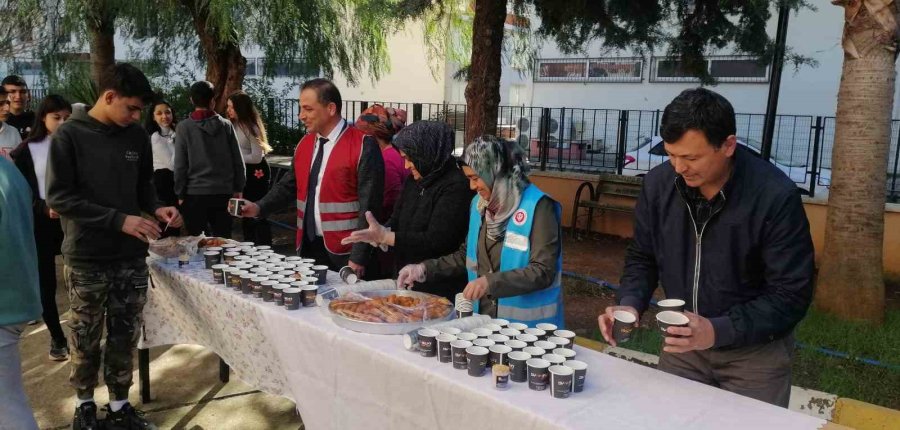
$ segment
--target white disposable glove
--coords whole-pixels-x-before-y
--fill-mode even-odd
[[[408,289],[412,287],[415,282],[421,283],[426,281],[426,276],[424,264],[418,263],[420,264],[412,264],[404,266],[399,272],[397,283],[399,289]]]

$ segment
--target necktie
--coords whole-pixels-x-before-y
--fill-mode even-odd
[[[315,206],[316,189],[318,184],[318,179],[323,159],[324,147],[328,139],[324,137],[320,137],[318,141],[318,148],[309,174],[306,205],[304,213],[304,230],[307,238],[311,243],[316,239]]]

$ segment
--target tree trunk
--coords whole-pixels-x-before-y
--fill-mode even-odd
[[[86,17],[86,25],[90,38],[90,75],[95,87],[99,89],[100,79],[104,70],[115,64],[115,46],[114,42],[115,28],[115,12],[111,11],[109,7],[102,4],[95,4],[94,13]]]
[[[883,269],[884,212],[887,170],[895,76],[897,7],[893,0],[852,0],[832,2],[845,8],[844,47],[845,54],[837,107],[834,145],[832,157],[832,179],[829,197],[824,249],[818,281],[816,302],[817,308],[845,319],[866,321],[878,324],[884,321],[885,301]]]
[[[471,143],[476,137],[484,134],[495,135],[500,99],[501,57],[504,32],[504,22],[506,18],[506,0],[475,0],[475,13],[473,23],[472,53],[468,81],[465,92],[467,107],[465,131],[465,145]]]
[[[195,29],[207,61],[206,79],[214,85],[215,92],[214,109],[220,113],[225,113],[227,96],[236,91],[241,90],[246,70],[246,60],[241,53],[240,46],[232,41],[223,41],[218,38],[218,30],[208,24],[208,6],[198,4],[192,0],[183,0],[183,4],[191,11]]]

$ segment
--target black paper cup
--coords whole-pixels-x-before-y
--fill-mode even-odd
[[[474,315],[474,311],[463,311],[457,310],[455,311],[456,315],[456,318],[459,319],[467,317]]]
[[[418,330],[418,347],[420,354],[424,357],[435,357],[437,354],[437,347],[436,338],[440,333],[436,330],[425,328]]]
[[[437,345],[437,353],[439,361],[443,363],[448,363],[452,362],[452,355],[451,342],[457,340],[456,336],[452,334],[442,333],[435,337]]]
[[[530,345],[539,340],[538,337],[532,334],[522,333],[524,334],[517,335],[515,340],[519,340],[527,343]]]
[[[561,399],[568,398],[572,390],[574,375],[573,369],[560,365],[553,365],[548,370],[550,374],[550,379],[551,393],[552,397]]]
[[[203,253],[205,265],[206,269],[212,269],[212,266],[216,265],[221,263],[221,253],[214,251],[207,251]]]
[[[511,339],[509,338],[511,337],[500,334],[493,334],[489,336],[488,335],[488,339],[494,341],[496,345],[497,344],[503,344]]]
[[[523,333],[528,334],[529,334],[536,336],[539,340],[545,340],[548,336],[546,331],[538,328],[528,328],[523,331]]]
[[[327,278],[328,266],[322,265],[317,265],[312,267],[312,269],[315,273],[317,280],[317,285],[322,285],[327,282]]]
[[[285,291],[292,288],[289,284],[281,283],[273,287],[273,298],[276,305],[281,306],[285,306]],[[298,308],[300,303],[297,302]]]
[[[549,362],[550,362],[551,366],[556,365],[563,365],[563,363],[567,360],[563,356],[551,353],[547,353],[549,354],[544,354],[541,358]]]
[[[260,283],[269,279],[266,277],[259,276],[255,276],[250,279],[250,283],[253,296],[257,298],[262,298],[262,293],[263,289]]]
[[[495,324],[501,327],[501,328],[505,328],[509,325],[509,321],[505,319],[501,319],[497,318],[498,319],[494,319],[490,320],[490,324]]]
[[[229,272],[225,272],[226,282],[226,286],[231,289],[240,290],[241,284],[240,276],[239,274],[240,270],[235,270],[233,267]]]
[[[551,323],[539,323],[534,326],[537,328],[543,330],[547,333],[548,336],[552,335],[553,332],[559,329],[560,328],[556,325]]]
[[[531,355],[521,351],[512,351],[507,356],[508,360],[508,364],[510,367],[510,379],[515,382],[526,382],[528,373],[526,361],[531,359]]]
[[[451,346],[453,368],[461,370],[467,369],[467,356],[466,349],[472,346],[472,342],[458,339],[450,342]]]
[[[463,332],[462,331],[462,330],[458,328],[454,327],[443,327],[438,330],[443,334],[447,334],[452,335],[455,337]]]
[[[302,296],[301,298],[302,306],[307,307],[311,307],[316,306],[316,297],[318,293],[318,285],[305,285],[300,287]]]
[[[233,251],[235,252],[230,251],[229,252],[225,252],[223,255],[223,261],[227,263],[231,263],[235,261],[235,257],[239,256],[240,254],[239,252]]]
[[[219,284],[225,284],[225,278],[223,270],[228,268],[230,266],[223,264],[217,264],[212,267],[214,283]]]
[[[614,312],[613,336],[617,344],[628,342],[634,329],[635,329],[634,325],[637,319],[631,312],[618,310]]]
[[[682,313],[673,311],[664,311],[657,313],[656,317],[659,328],[664,336],[681,337],[681,336],[670,334],[667,332],[667,328],[671,326],[682,327],[687,327],[689,323],[688,317]]]
[[[522,333],[518,330],[510,328],[502,328],[499,334],[507,336],[512,339]]]
[[[525,348],[524,347],[522,351],[532,355],[533,358],[539,358],[548,352],[542,348],[531,346]]]
[[[358,276],[354,270],[348,266],[342,267],[339,272],[339,275],[342,281],[347,284],[355,284],[358,280]]]
[[[565,358],[566,360],[570,360],[574,359],[577,354],[576,353],[573,349],[563,348],[557,348],[552,351],[553,354],[559,355]]]
[[[550,364],[548,361],[538,358],[533,358],[526,361],[528,372],[528,385],[530,390],[541,391],[546,390],[549,379],[549,370]]]
[[[493,333],[499,334],[499,333],[502,328],[500,325],[496,324],[487,324],[482,327],[489,330]]]
[[[586,377],[587,368],[587,364],[581,361],[575,360],[567,360],[563,365],[570,368],[574,370],[574,375],[572,387],[572,391],[577,393],[583,391],[585,381]]]
[[[507,327],[513,329],[517,330],[524,333],[524,330],[528,328],[528,326],[527,325],[522,323],[510,322]]]
[[[492,366],[498,364],[508,365],[508,354],[512,352],[512,348],[507,345],[494,345],[488,348],[490,353],[489,356],[489,365]]]
[[[246,273],[240,275],[241,283],[241,290],[242,294],[250,295],[253,291],[252,281],[254,274],[248,272],[244,272]]]
[[[480,338],[484,338],[485,339],[493,333],[490,329],[489,329],[481,327],[471,330],[471,332]]]
[[[514,339],[513,339],[504,343],[505,345],[510,347],[514,351],[521,351],[526,347],[529,345],[525,342]]]
[[[669,311],[682,312],[684,311],[685,301],[680,299],[667,299],[656,302],[661,311]]]
[[[564,347],[569,349],[573,349],[575,343],[576,335],[573,331],[567,330],[555,330],[552,334],[556,337],[560,337],[569,340],[569,344]]]
[[[570,348],[571,340],[564,338],[555,336],[551,336],[546,340],[556,345],[554,348],[547,348],[550,350],[557,348]]]
[[[279,284],[275,281],[271,280],[267,280],[260,283],[261,289],[261,297],[264,302],[273,302],[274,299],[272,294],[274,286]]]
[[[206,252],[215,252],[219,253],[220,257],[220,262],[221,260],[221,254],[223,253],[223,249],[224,248],[216,246],[218,247],[208,247],[204,248]]]
[[[289,310],[296,310],[300,308],[301,302],[301,289],[297,288],[287,288],[282,291],[283,296],[283,300],[285,308]]]
[[[479,338],[472,341],[474,346],[478,346],[486,348],[488,348],[495,345],[495,342],[489,339],[483,338]]]
[[[465,298],[463,293],[458,293],[455,297],[455,305],[454,307],[456,315],[456,318],[462,318],[467,317],[473,315],[474,305],[472,301]]]
[[[552,342],[545,340],[541,340],[534,342],[531,346],[537,347],[545,350],[546,351],[551,351],[559,346]]]
[[[469,342],[473,341],[478,338],[478,336],[472,333],[468,332],[461,332],[463,333],[459,333],[456,335],[458,339],[463,340],[469,341]]]
[[[245,242],[240,242],[239,241],[238,246],[243,247],[252,247],[256,244],[254,242],[250,241],[243,241]]]
[[[489,351],[487,348],[476,346],[472,346],[466,349],[467,361],[467,367],[469,376],[478,377],[483,376],[487,367]]]

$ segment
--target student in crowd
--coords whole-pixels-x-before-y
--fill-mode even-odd
[[[241,198],[246,179],[244,165],[232,123],[212,110],[214,103],[214,87],[209,81],[199,81],[190,86],[190,99],[195,108],[189,117],[178,124],[175,135],[175,190],[180,202],[189,234],[195,236],[205,232],[209,236],[231,238],[232,219],[227,210],[229,198]]]
[[[30,134],[32,128],[35,124],[35,113],[29,109],[31,100],[30,92],[26,82],[21,76],[15,75],[9,75],[3,79],[1,85],[6,90],[8,99],[10,103],[9,112],[8,116],[5,121],[17,129],[22,140],[26,139]]]
[[[69,352],[65,335],[60,324],[56,298],[57,282],[55,257],[60,254],[63,234],[58,214],[47,205],[46,183],[47,163],[52,136],[60,125],[66,121],[71,114],[71,104],[59,95],[49,95],[42,101],[37,114],[38,120],[31,131],[31,135],[16,149],[10,155],[30,186],[32,194],[32,201],[34,225],[34,236],[37,247],[38,264],[43,312],[42,316],[51,338],[49,354],[50,359],[56,361],[68,360]]]
[[[645,177],[635,210],[634,239],[626,253],[624,271],[616,298],[618,305],[609,307],[598,318],[603,337],[615,346],[611,333],[614,312],[621,309],[639,317],[647,308],[654,292],[660,284],[667,298],[684,300],[688,327],[669,327],[657,369],[787,408],[791,389],[791,365],[794,326],[803,318],[813,297],[814,253],[808,222],[796,184],[776,167],[737,144],[735,115],[731,104],[723,96],[702,87],[683,91],[664,110],[659,131],[670,160],[652,169]]]
[[[365,133],[374,137],[381,151],[384,162],[385,177],[384,182],[384,191],[382,211],[378,221],[383,224],[389,220],[393,214],[395,205],[400,196],[403,185],[411,171],[405,167],[404,162],[399,153],[392,143],[394,136],[405,126],[407,114],[405,110],[390,108],[386,108],[379,104],[375,104],[363,111],[357,119],[354,126]]]
[[[103,70],[99,86],[100,96],[88,112],[77,110],[53,135],[49,154],[47,178],[47,202],[61,217],[64,236],[62,251],[65,261],[65,276],[71,307],[68,325],[70,329],[71,367],[70,381],[77,395],[72,429],[99,429],[94,393],[102,363],[110,401],[105,420],[105,429],[156,429],[128,401],[129,388],[132,384],[133,356],[142,325],[142,310],[147,298],[148,272],[146,261],[149,240],[158,238],[161,232],[157,221],[166,222],[177,228],[183,223],[176,207],[162,207],[157,200],[152,180],[153,167],[150,137],[138,123],[144,105],[152,100],[153,94],[148,80],[140,70],[127,63],[120,63]],[[105,349],[101,352],[101,339],[105,326],[107,330]],[[141,213],[154,214],[156,221],[143,218]]]
[[[246,182],[243,192],[243,198],[253,201],[261,199],[268,192],[271,178],[271,171],[265,157],[272,149],[268,142],[266,130],[261,117],[248,94],[242,91],[237,91],[228,97],[226,104],[226,115],[234,126],[236,138],[242,155],[246,173]],[[246,218],[242,220],[243,240],[253,242],[258,245],[271,245],[272,241],[271,227],[265,219]]]
[[[384,168],[381,152],[374,138],[351,126],[341,116],[342,99],[338,88],[329,80],[318,78],[302,84],[299,98],[300,118],[308,131],[296,148],[291,169],[261,200],[243,206],[242,217],[264,216],[296,203],[298,214],[297,248],[298,253],[334,270],[339,270],[348,264],[360,277],[364,277],[372,252],[372,247],[367,243],[344,244],[340,242],[355,230],[365,225],[365,213],[370,210],[377,216],[382,207]]]
[[[0,85],[0,156],[5,158],[11,160],[9,153],[15,149],[21,142],[21,138],[17,129],[5,122],[9,115],[10,103],[5,89]]]
[[[37,430],[37,424],[25,393],[22,377],[21,358],[19,344],[27,322],[39,317],[41,313],[37,256],[32,228],[32,199],[28,184],[13,164],[0,156],[0,304],[0,388],[0,429]]]
[[[174,157],[175,151],[174,140],[176,123],[171,105],[166,100],[158,100],[153,104],[152,109],[146,117],[144,127],[150,136],[153,155],[153,180],[158,200],[166,206],[177,206],[177,197],[174,190]],[[179,230],[170,227],[165,229],[165,224],[160,225],[164,230],[161,237],[167,237],[177,235]]]
[[[472,190],[477,192],[470,205],[468,233],[465,243],[454,253],[443,257],[405,266],[398,274],[398,286],[413,287],[416,283],[445,281],[466,274],[469,281],[463,292],[465,298],[474,301],[475,312],[531,325],[544,322],[563,326],[563,305],[560,281],[562,264],[560,205],[530,182],[527,175],[529,168],[525,154],[515,141],[500,140],[492,136],[481,136],[466,148],[462,169]]]
[[[450,254],[460,247],[466,235],[469,219],[469,208],[473,195],[467,180],[452,153],[454,145],[455,135],[451,127],[445,123],[436,121],[418,121],[401,130],[393,140],[411,174],[410,179],[406,180],[390,221],[383,227],[368,213],[369,228],[353,232],[343,243],[366,242],[391,247],[396,262],[385,276],[396,278],[401,267]],[[447,276],[444,280],[412,284],[412,289],[443,296],[453,300],[466,284],[466,274],[460,270],[455,276]]]

